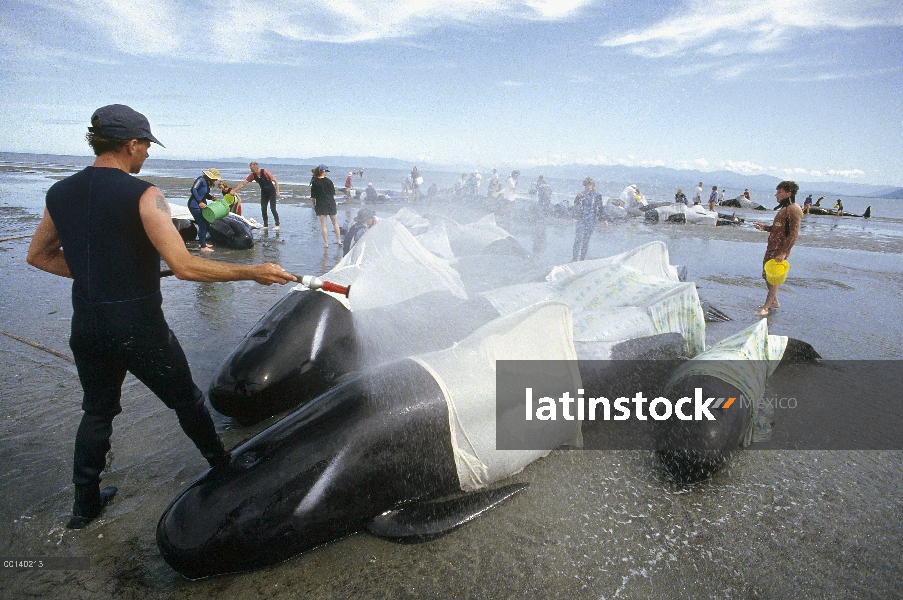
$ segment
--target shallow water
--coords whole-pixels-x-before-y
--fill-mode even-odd
[[[0,574],[2,597],[257,597],[707,597],[900,597],[903,569],[900,482],[903,469],[900,452],[742,452],[714,479],[686,489],[663,480],[651,456],[644,452],[556,451],[512,479],[532,484],[502,506],[443,539],[420,545],[396,545],[361,533],[259,571],[196,582],[185,581],[167,566],[155,548],[154,529],[160,514],[181,489],[204,471],[205,463],[180,430],[173,414],[130,375],[123,389],[123,414],[116,418],[111,457],[104,480],[121,491],[99,520],[80,533],[62,528],[71,507],[71,447],[80,414],[81,391],[73,365],[63,360],[0,334],[0,358],[3,362],[0,437],[0,484],[4,491],[0,521],[0,557],[90,556],[91,570],[38,572],[4,569]],[[806,220],[781,297],[782,308],[769,319],[771,332],[807,340],[827,359],[897,359],[903,356],[900,326],[903,240],[900,222],[893,218],[854,221],[819,217]],[[589,257],[608,256],[658,238],[667,242],[673,264],[685,264],[701,295],[735,320],[706,327],[709,344],[758,320],[752,313],[766,295],[759,273],[766,235],[747,226],[713,228],[633,222],[595,230]],[[164,310],[187,355],[197,383],[206,389],[220,361],[289,287],[264,287],[248,282],[208,284],[163,280]],[[24,262],[28,239],[0,243],[4,282],[0,296],[1,329],[68,354],[69,282],[31,269]],[[212,258],[241,263],[277,261],[296,274],[322,274],[340,259],[339,247],[320,248],[319,223],[307,204],[282,203],[282,232],[263,233],[252,251],[217,249]],[[33,172],[0,172],[0,238],[33,231],[53,172],[46,164]],[[547,266],[569,261],[574,224],[554,219],[540,225],[500,215],[498,221]],[[232,447],[262,427],[244,428],[215,415],[227,445]],[[463,222],[483,215],[475,208],[441,207]],[[166,179],[160,185],[175,198],[187,182]],[[748,212],[744,216],[765,220],[771,214]],[[395,212],[380,206],[381,217]]]

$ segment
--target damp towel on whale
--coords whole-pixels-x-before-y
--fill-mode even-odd
[[[572,308],[575,345],[580,359],[608,359],[612,346],[627,340],[664,333],[680,333],[684,338],[684,350],[688,356],[694,356],[705,350],[705,321],[695,284],[679,281],[676,269],[668,263],[667,247],[662,242],[653,242],[616,256],[582,263],[572,263],[552,269],[545,282],[517,285],[481,293],[502,314],[509,314],[526,306],[546,302],[563,302]]]
[[[481,489],[521,471],[527,465],[548,454],[550,450],[496,450],[496,360],[536,360],[565,362],[545,363],[544,380],[558,383],[553,388],[569,392],[575,397],[582,384],[572,334],[572,316],[568,305],[544,302],[493,320],[450,348],[412,358],[427,370],[438,383],[447,402],[452,445],[461,490],[468,491]],[[551,432],[547,421],[542,427],[547,449],[562,445],[582,446],[580,422],[561,420]],[[502,414],[499,419],[513,418]]]
[[[706,375],[713,376],[735,387],[748,399],[757,400],[764,397],[766,380],[774,372],[783,356],[789,339],[785,336],[769,335],[765,318],[755,324],[717,343],[705,352],[688,361],[673,373],[666,387],[669,391],[677,382],[694,375]],[[750,402],[750,425],[741,445],[745,447],[755,441],[763,441],[769,437],[774,409],[766,403]]]

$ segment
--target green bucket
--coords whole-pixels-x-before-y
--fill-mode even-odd
[[[225,194],[222,199],[224,202],[230,206],[234,204],[236,202],[236,198],[234,195],[230,194]]]
[[[206,207],[202,209],[202,214],[206,221],[212,222],[225,216],[230,213],[229,205],[221,199],[216,200],[216,201],[208,203]]]

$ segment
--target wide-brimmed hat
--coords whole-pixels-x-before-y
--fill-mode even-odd
[[[354,219],[355,222],[358,223],[366,221],[367,219],[375,217],[375,213],[372,209],[366,208],[361,208],[358,212]]]
[[[147,139],[163,147],[162,143],[151,133],[149,122],[145,116],[126,105],[114,104],[99,108],[92,114],[90,132],[102,137],[116,139]]]
[[[219,171],[215,168],[211,168],[202,172],[208,178],[214,181],[220,180],[221,178]]]

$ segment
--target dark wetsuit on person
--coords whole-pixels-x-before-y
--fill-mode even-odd
[[[358,222],[354,224],[347,230],[343,239],[343,256],[348,254],[352,245],[358,241],[368,230],[368,228],[365,222]]]
[[[333,182],[327,177],[315,177],[311,179],[310,188],[310,196],[315,199],[315,214],[319,216],[327,215],[337,215],[337,209],[335,199],[335,188]]]
[[[268,227],[268,218],[267,207],[269,207],[273,214],[275,226],[278,227],[280,223],[279,217],[276,208],[276,188],[271,175],[266,169],[260,168],[258,174],[250,173],[246,179],[249,182],[253,180],[260,186],[261,194],[261,207],[263,223],[264,227]]]
[[[594,231],[598,218],[602,214],[603,199],[600,193],[584,191],[575,198],[575,205],[577,222],[575,230],[575,239],[573,247],[573,261],[585,260],[590,239]]]
[[[206,237],[208,225],[207,221],[203,216],[199,202],[208,202],[213,200],[207,180],[203,175],[196,179],[192,186],[188,203],[188,207],[195,220],[198,230],[198,238],[201,249],[206,247]]]
[[[227,456],[204,402],[203,393],[193,382],[186,356],[164,318],[160,285],[160,256],[146,234],[139,211],[139,199],[151,184],[129,175],[120,169],[90,167],[53,185],[47,193],[47,209],[59,235],[66,263],[73,277],[72,294],[73,311],[70,342],[83,392],[83,415],[75,440],[73,483],[78,486],[96,485],[99,481],[110,446],[113,419],[120,411],[121,386],[127,372],[131,372],[177,414],[181,427],[212,465]]]

